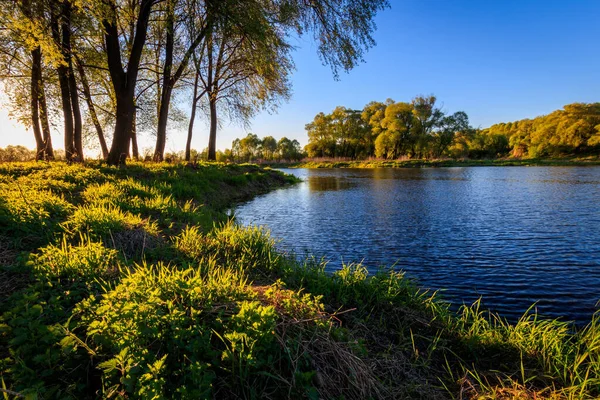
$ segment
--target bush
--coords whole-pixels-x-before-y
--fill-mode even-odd
[[[32,257],[31,264],[37,277],[49,280],[62,277],[70,279],[84,278],[89,279],[101,277],[105,277],[110,274],[115,274],[118,270],[118,266],[119,262],[116,250],[107,248],[101,243],[97,242],[93,242],[87,237],[82,237],[80,245],[72,246],[64,237],[60,246],[53,245],[49,245],[40,249],[40,253]]]
[[[274,332],[279,318],[274,306],[261,303],[242,272],[210,265],[197,269],[178,270],[164,266],[140,266],[112,290],[104,294],[100,300],[89,298],[77,306],[81,317],[80,327],[86,330],[88,344],[93,347],[93,353],[102,361],[98,366],[102,371],[103,393],[108,395],[112,393],[139,398],[212,398],[216,386],[227,392],[257,399],[267,387],[275,393],[282,387],[275,376],[286,373],[276,366],[286,355]]]
[[[8,184],[0,184],[0,235],[10,237],[20,237],[27,238],[36,243],[42,243],[50,238],[54,232],[60,230],[59,225],[73,209],[72,205],[59,196],[49,191],[38,190],[28,186],[22,186],[15,181]]]
[[[219,263],[257,275],[272,275],[282,264],[283,258],[275,249],[275,242],[264,229],[256,227],[244,228],[230,221],[220,227],[216,227],[206,235],[197,227],[187,227],[175,239],[175,248],[187,258],[198,261],[210,259],[216,259]]]
[[[64,226],[71,232],[87,233],[93,238],[107,239],[112,234],[120,231],[142,229],[151,234],[157,234],[157,229],[155,225],[144,220],[140,217],[131,213],[122,211],[120,208],[110,205],[102,205],[100,206],[84,206],[77,208],[73,214],[69,217]]]

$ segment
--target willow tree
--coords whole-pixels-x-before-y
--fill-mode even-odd
[[[177,84],[184,74],[196,50],[204,41],[214,18],[221,13],[221,6],[219,1],[208,1],[202,2],[190,1],[165,0],[165,30],[164,60],[162,68],[162,80],[158,113],[157,137],[154,157],[154,161],[162,161],[166,143],[166,136],[170,105],[174,89]],[[178,53],[176,49],[176,42],[179,38],[180,46]],[[192,25],[194,29],[186,29],[186,25]],[[178,26],[177,21],[183,21]]]
[[[292,66],[290,55],[290,46],[285,42],[283,32],[279,31],[266,19],[263,11],[255,10],[254,24],[241,27],[230,20],[215,22],[208,33],[206,43],[202,48],[201,60],[195,84],[200,86],[200,90],[194,87],[195,97],[198,92],[205,95],[205,105],[210,121],[208,152],[208,160],[216,160],[216,136],[219,122],[217,105],[222,105],[230,120],[236,120],[245,123],[259,110],[269,106],[276,106],[280,99],[289,98],[289,76]],[[191,140],[193,119],[191,119],[188,134],[188,144]]]
[[[319,43],[318,52],[324,64],[330,65],[336,78],[340,70],[349,71],[360,61],[365,50],[374,44],[371,34],[375,27],[373,21],[376,12],[387,6],[387,0],[364,0],[278,1],[272,2],[254,0],[244,2],[244,8],[229,7],[224,20],[215,19],[207,37],[208,44],[202,58],[204,62],[201,78],[202,90],[205,94],[210,121],[208,160],[214,160],[216,156],[216,135],[218,123],[217,104],[224,99],[229,114],[243,121],[247,120],[259,109],[269,104],[276,105],[278,100],[289,95],[288,75],[292,67],[289,51],[291,47],[287,41],[291,30],[300,35],[308,33]]]

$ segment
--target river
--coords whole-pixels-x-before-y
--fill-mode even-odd
[[[542,316],[582,322],[588,322],[600,299],[600,167],[472,167],[466,168],[365,169],[291,169],[282,171],[299,176],[304,182],[256,198],[235,208],[236,217],[240,223],[265,226],[279,242],[279,249],[300,255],[311,254],[329,259],[328,269],[333,270],[345,263],[362,261],[371,271],[383,265],[406,271],[407,275],[416,278],[421,286],[440,291],[442,297],[455,305],[472,302],[481,297],[484,306],[512,320],[516,319],[534,303]]]

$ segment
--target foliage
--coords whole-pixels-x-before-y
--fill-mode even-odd
[[[546,116],[509,123],[496,124],[486,129],[474,129],[470,127],[467,114],[461,111],[448,115],[436,106],[436,98],[432,96],[417,96],[411,103],[395,102],[389,98],[385,103],[373,102],[367,104],[361,112],[338,107],[330,114],[318,113],[312,122],[306,125],[309,141],[306,149],[308,157],[317,158],[366,159],[372,157],[391,160],[402,159],[438,159],[442,157],[481,159],[492,159],[510,156],[536,158],[575,155],[597,154],[600,143],[600,103],[573,103]]]
[[[301,149],[299,142],[295,139],[291,140],[286,137],[282,137],[279,141],[269,135],[261,140],[257,135],[250,133],[245,138],[239,139],[235,139],[232,143],[231,151],[226,150],[226,153],[230,154],[230,160],[240,162],[248,162],[260,160],[267,161],[297,161],[303,158],[304,154]]]
[[[458,112],[452,115],[446,115],[437,105],[435,96],[416,96],[411,103],[398,102],[388,99],[385,103],[373,102],[366,105],[362,111],[338,107],[330,114],[318,113],[313,122],[306,125],[309,141],[306,150],[309,157],[323,157],[361,159],[372,157],[387,159],[397,159],[401,157],[420,158],[437,158],[444,154],[456,135],[471,131],[466,113]]]
[[[54,278],[65,277],[65,278],[76,279],[82,277],[89,279],[96,277],[103,277],[111,272],[115,272],[115,269],[118,264],[118,254],[116,250],[107,248],[101,243],[97,242],[93,242],[87,237],[82,237],[80,245],[74,246],[69,243],[65,237],[59,247],[52,244],[40,249],[38,254],[34,255],[32,262],[34,274],[42,279],[50,280]]]
[[[597,150],[600,136],[600,103],[575,103],[564,106],[562,110],[555,111],[545,116],[541,116],[531,120],[527,119],[504,124],[496,124],[481,133],[490,136],[503,136],[511,144],[509,149],[514,156],[528,155],[532,157],[555,156],[570,154],[580,154]]]
[[[25,0],[7,3],[0,11],[0,64],[4,72],[2,78],[12,116],[33,130],[36,141],[35,159],[54,159],[50,125],[64,126],[65,158],[69,161],[83,161],[83,142],[96,142],[102,150],[102,156],[112,165],[123,164],[128,156],[138,160],[137,134],[151,132],[156,134],[154,161],[164,160],[167,124],[187,119],[181,111],[189,96],[181,96],[189,90],[193,91],[188,135],[191,143],[196,108],[207,108],[211,126],[208,144],[208,160],[216,160],[216,133],[220,120],[217,105],[223,115],[246,124],[260,109],[273,109],[290,95],[289,77],[293,68],[291,36],[309,35],[318,43],[317,50],[323,62],[331,67],[335,77],[340,70],[349,71],[360,62],[365,51],[374,45],[375,15],[389,5],[386,0],[347,0],[291,1],[233,0],[224,2],[173,0]],[[11,151],[3,157],[12,160],[18,155]],[[185,159],[190,161],[190,151],[188,143]],[[112,137],[112,144],[108,144],[105,136]]]

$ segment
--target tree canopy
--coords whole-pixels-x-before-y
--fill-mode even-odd
[[[544,116],[512,122],[495,124],[485,129],[477,129],[470,126],[468,115],[463,110],[450,114],[438,107],[436,96],[416,96],[411,102],[396,102],[391,99],[381,102],[374,101],[367,104],[362,111],[337,106],[329,115],[321,112],[306,127],[309,141],[306,150],[308,157],[324,157],[362,159],[373,157],[387,159],[410,158],[438,158],[442,157],[465,158],[491,158],[511,156],[518,157],[532,157],[555,156],[597,153],[600,149],[600,103],[574,103]]]

